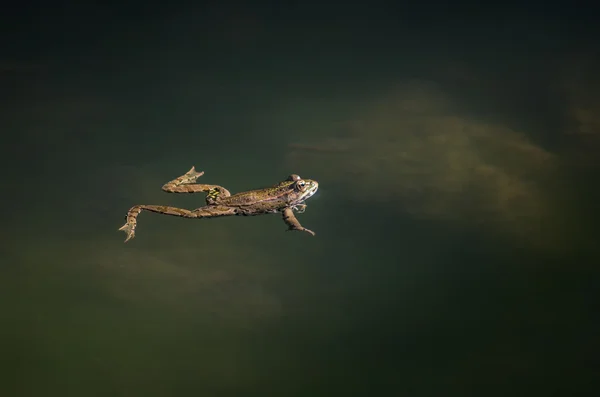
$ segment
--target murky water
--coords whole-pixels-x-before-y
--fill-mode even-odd
[[[470,46],[407,48],[401,57],[389,38],[372,47],[364,36],[357,49],[322,26],[323,42],[248,10],[233,13],[219,8],[212,11],[223,21],[200,29],[182,11],[141,21],[128,33],[121,24],[77,54],[75,38],[63,52],[41,51],[18,65],[19,51],[5,61],[15,67],[1,71],[1,128],[9,138],[3,166],[1,344],[3,363],[0,391],[6,396],[69,396],[374,395],[390,389],[409,396],[571,394],[591,386],[596,324],[592,303],[599,256],[593,211],[597,200],[598,99],[592,59],[568,60],[563,52],[507,52],[500,39],[494,48],[502,55],[491,60]],[[118,232],[128,208],[139,203],[197,208],[205,198],[164,194],[159,187],[194,166],[205,171],[204,182],[222,185],[234,192],[272,185],[293,172],[319,181],[321,189],[298,220],[318,234],[287,233],[279,216],[190,220],[142,213],[134,241],[123,245],[124,233]],[[277,33],[296,32],[286,45]]]

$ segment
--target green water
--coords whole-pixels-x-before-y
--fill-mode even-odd
[[[2,74],[2,130],[8,132],[10,144],[3,158],[2,258],[0,303],[1,395],[6,396],[277,396],[382,395],[431,396],[581,395],[590,390],[597,375],[597,316],[592,304],[599,256],[593,210],[599,196],[596,175],[598,162],[582,164],[572,160],[587,152],[586,143],[566,134],[565,98],[552,90],[562,76],[557,72],[541,72],[549,57],[547,52],[514,54],[498,43],[504,62],[469,47],[406,48],[403,55],[387,40],[378,48],[361,44],[362,54],[332,32],[320,46],[303,46],[300,33],[289,46],[268,47],[280,43],[276,33],[288,31],[277,24],[245,42],[223,34],[196,47],[189,34],[204,34],[182,12],[163,24],[139,23],[140,37],[116,28],[80,53],[68,48],[31,55],[43,68]],[[235,192],[273,184],[292,173],[319,180],[321,188],[298,219],[317,236],[287,232],[279,216],[190,220],[142,213],[134,241],[123,245],[124,233],[118,232],[128,208],[135,204],[166,204],[196,209],[204,197],[166,195],[159,187],[193,165],[206,172],[204,182],[222,185]],[[479,152],[457,172],[435,162],[459,146],[434,146],[420,135],[439,112],[430,108],[441,97],[450,98],[443,111],[470,124],[483,122],[508,128],[552,160],[536,168],[505,144],[469,142]],[[497,176],[538,188],[532,199],[502,212],[493,203],[505,190],[482,191],[477,178],[458,183],[470,194],[454,194],[455,181],[483,164]],[[425,109],[410,125],[378,124],[378,109],[398,106],[393,98],[408,99]],[[388,154],[397,136],[421,177],[405,176],[419,193],[413,201],[407,196],[403,176],[409,165]],[[479,81],[463,80],[433,66],[460,62]],[[333,139],[343,152],[293,152],[288,144],[331,145]],[[360,117],[368,124],[358,132],[339,131],[338,124]],[[405,82],[424,81],[424,90],[405,90]],[[445,126],[427,132],[450,137]],[[542,215],[520,219],[539,207]],[[475,152],[456,151],[458,160]]]

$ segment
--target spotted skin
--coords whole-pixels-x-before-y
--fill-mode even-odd
[[[249,216],[276,213],[282,213],[284,222],[288,226],[288,230],[293,230],[306,232],[314,236],[314,232],[303,227],[294,215],[294,211],[301,213],[307,208],[304,202],[318,191],[318,182],[308,179],[303,179],[293,173],[285,180],[271,187],[243,192],[232,195],[227,189],[217,185],[200,184],[194,183],[205,172],[197,172],[193,166],[187,173],[163,185],[162,190],[169,193],[206,193],[205,206],[192,210],[160,205],[135,205],[128,211],[125,224],[119,230],[125,232],[127,236],[125,242],[135,237],[138,215],[143,211],[152,212],[167,215],[193,219],[200,218],[209,218],[227,216]]]

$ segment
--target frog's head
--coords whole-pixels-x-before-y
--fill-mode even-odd
[[[286,185],[289,190],[288,199],[289,203],[301,203],[303,202],[312,196],[317,192],[319,186],[317,181],[309,179],[303,179],[298,175],[292,173],[282,184]]]

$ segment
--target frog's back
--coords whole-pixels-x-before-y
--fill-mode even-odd
[[[265,204],[268,204],[269,207],[276,207],[280,206],[279,202],[285,202],[285,191],[283,191],[277,186],[273,187],[265,188],[241,192],[232,195],[232,196],[223,198],[221,204],[232,206],[239,206],[248,207],[257,206],[257,210]]]

